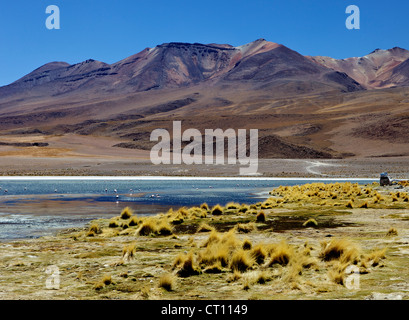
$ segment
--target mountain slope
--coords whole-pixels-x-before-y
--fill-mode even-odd
[[[41,67],[11,84],[0,88],[0,153],[16,152],[17,146],[36,146],[35,152],[45,152],[46,156],[69,155],[79,148],[70,141],[88,141],[89,145],[80,148],[82,153],[92,149],[92,141],[98,137],[113,142],[105,147],[114,154],[135,149],[149,150],[155,142],[150,141],[150,133],[157,128],[172,130],[172,120],[180,120],[184,129],[195,128],[203,132],[207,128],[259,129],[259,158],[331,158],[406,155],[409,148],[407,137],[409,106],[409,54],[405,49],[376,50],[365,57],[340,60],[323,57],[306,57],[280,44],[260,39],[236,48],[228,44],[168,43],[149,48],[115,63],[109,64],[91,59],[72,65],[62,62],[52,62]]]
[[[308,57],[313,61],[320,65],[330,68],[340,72],[344,72],[368,89],[385,88],[395,86],[400,86],[407,85],[409,80],[409,74],[401,69],[404,68],[399,66],[404,63],[409,57],[409,51],[398,47],[387,50],[378,49],[363,57],[356,57],[344,59],[336,59],[320,56]]]
[[[318,66],[299,54],[281,45],[260,39],[246,45],[238,47],[232,47],[228,45],[211,45],[180,43],[168,43],[159,45],[152,49],[148,48],[137,54],[111,65],[90,59],[83,62],[72,65],[57,62],[45,65],[11,84],[0,88],[0,103],[10,96],[29,97],[37,97],[59,95],[71,92],[88,90],[99,95],[107,93],[112,94],[120,94],[126,92],[138,92],[156,89],[184,87],[206,82],[216,86],[220,80],[228,83],[247,81],[257,86],[276,81],[316,82],[326,90],[333,89],[350,91],[362,89],[358,83],[325,67]],[[306,91],[316,90],[320,86],[307,87]]]

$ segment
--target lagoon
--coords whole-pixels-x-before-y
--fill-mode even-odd
[[[0,241],[33,238],[54,234],[62,229],[83,227],[91,220],[102,218],[109,218],[119,214],[124,207],[129,206],[134,210],[135,214],[143,216],[165,212],[170,208],[197,206],[205,202],[211,207],[217,204],[224,205],[231,201],[250,204],[262,201],[269,196],[268,192],[281,185],[293,185],[317,182],[331,183],[341,181],[359,182],[360,184],[371,183],[376,180],[370,179],[295,179],[253,178],[223,178],[133,177],[26,177],[10,178],[0,179]]]

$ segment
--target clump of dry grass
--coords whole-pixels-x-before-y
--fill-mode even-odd
[[[217,231],[212,231],[204,245],[205,249],[200,252],[200,263],[203,263],[207,265],[212,264],[217,261],[220,261],[223,266],[227,266],[229,258],[232,252],[239,247],[240,243],[237,239],[234,233],[234,229],[230,231],[220,235]]]
[[[245,250],[250,250],[252,248],[252,244],[250,240],[247,238],[243,241],[242,248]]]
[[[240,208],[240,204],[234,202],[230,202],[226,204],[225,208],[231,210],[238,210]]]
[[[253,231],[256,230],[256,226],[251,222],[244,224],[243,223],[239,223],[235,226],[235,230],[240,233],[248,233]]]
[[[111,219],[108,226],[110,227],[108,228],[115,228],[119,227],[119,226],[118,222],[114,219]]]
[[[102,279],[102,283],[107,286],[108,285],[112,284],[113,282],[112,283],[112,279],[111,275],[107,274],[105,275],[104,275]]]
[[[130,218],[133,214],[133,212],[131,208],[129,207],[125,207],[121,212],[120,217],[121,219],[126,220]]]
[[[200,252],[199,256],[199,260],[201,264],[207,265],[211,265],[215,263],[219,263],[223,266],[227,266],[229,259],[230,251],[228,247],[219,242],[220,243],[213,243],[212,245],[208,246],[203,250]]]
[[[129,226],[137,226],[139,222],[138,218],[134,215],[135,216],[132,216],[129,222]]]
[[[87,234],[88,237],[91,237],[102,233],[102,231],[100,227],[97,223],[92,223],[89,228]]]
[[[160,276],[158,284],[158,287],[161,288],[165,289],[167,291],[173,291],[175,287],[176,281],[174,274],[168,273],[161,276]]]
[[[148,236],[152,234],[155,234],[156,230],[156,223],[153,218],[147,218],[145,219],[144,219],[137,231],[137,234],[141,236]]]
[[[262,223],[266,221],[266,216],[264,212],[265,211],[261,211],[257,214],[256,218],[256,222]]]
[[[347,266],[347,264],[342,264],[338,262],[339,263],[335,263],[332,268],[329,269],[327,274],[328,274],[329,279],[333,282],[340,285],[344,285],[345,283],[345,270]]]
[[[247,270],[249,269],[254,265],[255,261],[253,257],[251,256],[247,250],[240,249],[236,251],[235,251],[232,256],[230,261],[229,268],[232,270],[237,270],[242,272]]]
[[[358,208],[368,208],[369,204],[368,206],[368,201],[365,201],[359,205]]]
[[[319,256],[323,261],[339,260],[343,262],[356,263],[358,261],[360,254],[359,250],[356,245],[349,241],[345,239],[332,239],[329,243],[323,242],[321,252],[320,250]]]
[[[207,240],[203,243],[202,247],[207,247],[211,244],[220,241],[221,236],[220,235],[216,230],[212,230]]]
[[[162,217],[161,219],[157,219],[150,217],[142,220],[139,227],[136,232],[138,235],[143,236],[156,235],[165,236],[170,235],[173,233],[173,229],[168,220],[166,217]]]
[[[228,275],[227,280],[227,282],[234,282],[240,280],[242,277],[242,273],[240,271],[236,269],[235,271],[234,269],[232,273]]]
[[[171,225],[169,223],[167,219],[161,219],[161,221],[157,224],[156,229],[156,234],[163,236],[171,235],[173,233],[173,229]]]
[[[224,210],[223,209],[220,205],[216,205],[212,208],[211,213],[213,215],[222,215]]]
[[[264,263],[265,259],[266,258],[268,253],[262,244],[258,244],[251,249],[251,254],[254,259],[256,263],[260,265]]]
[[[364,263],[375,267],[379,265],[381,260],[386,258],[386,248],[382,248],[384,249],[377,249],[370,253],[364,256]]]
[[[284,266],[288,264],[293,256],[294,252],[293,247],[289,246],[287,242],[283,240],[283,241],[276,245],[271,248],[270,259],[268,263],[268,266],[272,266],[275,264],[279,264]]]
[[[318,226],[318,222],[315,219],[311,218],[309,219],[303,223],[303,226],[306,227],[316,227]]]
[[[271,280],[271,278],[266,270],[261,270],[263,271],[257,271],[256,277],[255,278],[255,282],[259,284],[264,284]]]
[[[94,289],[98,291],[103,289],[104,287],[109,285],[113,283],[111,275],[107,274],[105,274],[100,281],[99,281],[94,284]]]
[[[134,258],[134,256],[136,249],[136,243],[132,243],[128,245],[126,245],[124,246],[122,252],[122,259],[126,261]]]
[[[242,204],[239,209],[240,214],[241,213],[245,213],[248,212],[249,208],[249,206],[245,204]]]
[[[209,207],[207,203],[202,203],[200,206],[200,208],[204,210],[209,211]]]
[[[398,232],[396,228],[391,227],[386,234],[386,236],[397,236],[398,234]]]
[[[180,257],[181,259],[180,267],[178,271],[177,270],[177,275],[181,277],[187,277],[195,275],[199,275],[201,273],[201,269],[197,266],[194,260],[194,257],[193,252],[189,252],[191,253],[185,254],[186,255]]]
[[[211,226],[204,222],[202,222],[198,227],[197,231],[195,232],[210,232],[215,230],[215,228]]]
[[[172,216],[171,224],[172,223],[174,225],[178,225],[184,222],[184,219],[182,215],[183,214],[177,213]]]
[[[218,273],[222,273],[223,272],[223,268],[220,261],[216,261],[213,265],[207,267],[202,271],[205,273],[214,274]]]

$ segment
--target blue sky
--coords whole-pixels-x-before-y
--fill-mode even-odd
[[[168,42],[228,43],[235,46],[241,45],[261,38],[282,44],[305,55],[322,55],[340,58],[365,55],[377,48],[386,49],[398,46],[409,50],[409,1],[405,0],[255,0],[208,0],[204,1],[170,0],[18,0],[1,0],[0,5],[0,86],[8,84],[46,63],[53,61],[65,61],[72,64],[91,58],[109,63],[113,63],[149,47]],[[44,12],[49,5],[56,5],[60,8],[61,30],[48,30],[44,24],[48,15]],[[360,8],[360,30],[348,30],[345,26],[345,21],[348,16],[345,12],[346,6],[353,4]]]

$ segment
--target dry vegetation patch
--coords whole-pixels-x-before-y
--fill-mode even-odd
[[[359,209],[360,215],[371,210],[388,208],[397,202],[404,206],[406,193],[401,191],[391,194],[378,189],[376,185],[362,186],[355,184],[327,184],[319,183],[291,187],[285,186],[274,189],[269,200],[249,205],[232,203],[210,207],[205,203],[198,207],[171,209],[166,212],[153,216],[136,215],[130,208],[124,208],[117,217],[94,221],[87,228],[62,234],[49,240],[40,239],[30,241],[29,250],[24,242],[7,248],[9,256],[3,254],[0,262],[8,281],[17,281],[16,271],[24,270],[24,277],[43,276],[40,270],[50,263],[59,264],[66,288],[65,295],[79,299],[109,298],[140,299],[204,298],[215,299],[270,298],[273,293],[283,298],[327,298],[352,295],[346,287],[350,265],[358,268],[360,277],[367,276],[370,287],[379,286],[386,281],[381,274],[388,271],[388,280],[392,271],[388,269],[388,259],[400,259],[400,251],[403,244],[399,242],[393,251],[386,249],[403,236],[408,236],[405,231],[397,231],[395,227],[374,233],[369,230],[366,234],[363,225],[359,234],[351,228],[337,231],[338,237],[326,237],[330,229],[326,229],[322,217],[336,216],[344,212],[334,210],[334,205],[350,210],[349,215]],[[18,285],[7,289],[12,298],[18,298],[17,292],[30,295],[29,286]],[[285,230],[276,227],[282,217],[288,218],[289,224],[297,222],[297,228]],[[368,209],[357,208],[361,202],[366,202]],[[401,260],[395,260],[391,265],[398,266]],[[29,258],[25,258],[28,250],[32,251]],[[291,216],[298,216],[292,223]]]

